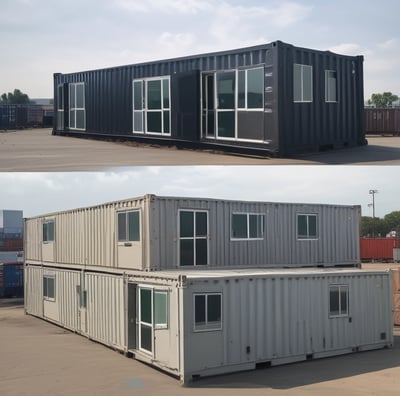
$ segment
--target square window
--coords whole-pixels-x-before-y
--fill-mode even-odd
[[[136,211],[123,212],[119,212],[117,216],[117,220],[118,224],[117,226],[118,230],[118,242],[140,241],[140,212],[136,210]]]
[[[318,237],[317,214],[297,214],[297,238],[301,240],[312,239],[317,239]]]
[[[234,213],[231,217],[231,239],[245,239],[249,240],[256,239],[263,239],[264,233],[264,214],[238,213]]]
[[[43,297],[46,299],[53,300],[54,302],[55,298],[55,276],[53,275],[44,275],[43,280]]]
[[[329,288],[329,317],[339,317],[348,316],[349,312],[349,289],[348,285],[331,285]]]
[[[219,293],[207,293],[203,294],[194,294],[194,331],[201,331],[222,330],[222,295]]]

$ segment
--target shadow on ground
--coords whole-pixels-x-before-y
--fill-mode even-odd
[[[231,389],[256,388],[289,389],[329,381],[339,380],[350,377],[397,367],[400,365],[400,336],[394,336],[394,347],[391,349],[386,349],[356,353],[337,357],[319,359],[286,365],[259,369],[252,371],[206,378],[198,380],[192,383],[191,387],[196,388],[224,388]]]

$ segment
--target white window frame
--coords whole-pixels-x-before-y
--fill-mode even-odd
[[[197,209],[182,208],[178,210],[178,258],[179,266],[181,267],[180,257],[181,247],[181,240],[194,240],[194,252],[193,250],[194,258],[193,256],[194,263],[193,267],[199,266],[200,268],[209,266],[209,258],[210,254],[209,249],[209,210]],[[180,216],[181,212],[192,212],[194,217],[193,227],[193,237],[181,237],[180,228]],[[207,241],[207,264],[203,265],[198,265],[196,262],[196,240],[200,240],[199,239]],[[196,213],[207,213],[207,232],[206,236],[196,236]],[[186,265],[182,265],[182,268],[190,268],[193,266]]]
[[[236,81],[236,94],[237,98],[236,103],[237,111],[256,112],[264,112],[265,94],[265,84],[264,67],[258,66],[260,67],[254,67],[243,69],[239,69],[237,70]],[[256,70],[259,69],[263,71],[263,75],[264,79],[263,78],[262,93],[262,100],[263,106],[258,108],[248,108],[248,72],[254,70]],[[239,103],[239,73],[244,71],[245,73],[245,107],[238,107]]]
[[[169,306],[169,302],[170,294],[169,290],[150,286],[148,285],[140,284],[137,289],[138,291],[138,314],[137,318],[138,330],[138,349],[142,352],[148,355],[154,356],[154,330],[165,330],[169,328],[170,313]],[[154,293],[166,294],[166,314],[167,322],[162,324],[156,324],[155,319]],[[151,317],[152,323],[150,324],[141,320],[141,291],[143,289],[151,291]],[[151,328],[151,333],[152,351],[150,351],[141,347],[141,325]]]
[[[55,274],[44,274],[43,277],[43,296],[44,300],[51,301],[53,302],[56,301],[56,278]],[[45,292],[44,287],[44,282],[45,278],[47,279],[51,279],[53,280],[54,288],[54,297],[52,297],[48,296],[48,289],[47,287]]]
[[[329,314],[329,318],[335,318],[348,317],[349,315],[349,285],[343,284],[330,284],[329,287],[328,294]],[[339,297],[338,303],[339,313],[337,314],[332,314],[331,312],[330,299],[330,293],[332,288],[337,288],[338,290],[338,299]],[[341,293],[342,289],[346,291],[346,304],[347,312],[343,313],[342,314],[341,307]]]
[[[193,332],[202,332],[221,331],[223,327],[223,299],[222,292],[195,292],[197,293],[193,293],[193,298],[192,302],[193,306]],[[208,320],[208,296],[212,296],[210,295],[216,295],[220,296],[220,309],[221,315],[220,326],[218,327],[213,327],[207,328]],[[205,296],[205,318],[206,322],[205,327],[201,328],[196,328],[196,317],[195,302],[196,296]]]
[[[299,100],[295,100],[293,91],[293,101],[295,103],[312,103],[313,101],[313,66],[309,65],[303,64],[294,63],[293,70],[293,89],[294,91],[294,86],[295,82],[294,77],[294,71],[296,66],[300,66],[300,75],[301,99]],[[308,68],[311,70],[311,80],[310,78],[311,87],[310,85],[311,99],[309,100],[305,100],[304,97],[304,83],[305,85],[304,78],[304,69],[305,69]]]
[[[85,84],[84,82],[81,82],[77,83],[70,83],[68,86],[69,111],[69,121],[68,125],[70,130],[86,130],[86,120],[85,99]],[[83,87],[83,107],[71,107],[71,88],[74,87],[74,98],[75,106],[77,106],[77,91],[76,87],[80,85],[84,86]],[[77,118],[76,115],[78,110],[83,111],[84,127],[82,128],[78,128],[76,127],[77,121],[76,123]],[[75,125],[71,126],[71,113],[74,112],[75,114]]]
[[[144,134],[158,136],[171,136],[171,87],[170,76],[161,76],[157,77],[145,78],[132,79],[132,134]],[[148,81],[161,81],[161,109],[148,109],[147,96],[148,98]],[[161,112],[161,133],[148,131],[147,120],[147,114],[152,112]],[[134,82],[142,82],[142,110],[135,110],[134,105],[135,94],[134,89]],[[142,113],[142,131],[135,131],[134,119],[135,113]],[[168,88],[169,94],[168,101],[169,107],[164,107],[164,100],[163,102],[164,94],[164,86],[163,81],[168,80]],[[169,123],[168,127],[169,132],[164,132],[164,114],[165,110],[169,112]]]
[[[46,244],[50,243],[54,243],[56,239],[56,223],[55,219],[47,219],[49,220],[44,220],[42,223],[42,242]],[[47,225],[51,223],[53,223],[53,239],[49,239],[45,239],[44,231],[44,227],[45,223]],[[46,238],[48,237],[48,230],[46,230],[47,232]]]
[[[116,215],[116,220],[117,230],[116,234],[117,242],[119,245],[123,245],[126,243],[138,243],[142,241],[142,236],[141,217],[141,213],[140,209],[129,209],[131,210],[118,211]],[[129,223],[130,222],[126,221],[126,233],[127,239],[125,240],[119,240],[119,215],[121,214],[125,214],[126,220],[128,220],[128,214],[133,212],[137,212],[139,215],[139,240],[129,240]]]
[[[296,216],[296,232],[297,240],[300,241],[306,241],[319,240],[319,223],[318,225],[319,218],[319,214],[317,213],[297,213]],[[300,238],[299,234],[299,216],[307,216],[307,236],[305,237],[301,236]],[[309,217],[312,217],[311,216],[316,218],[316,236],[310,236],[309,223]]]
[[[231,241],[249,241],[260,240],[264,240],[265,230],[265,214],[263,213],[240,212],[239,212],[232,212],[231,215],[230,237]],[[235,238],[233,235],[233,216],[235,215],[246,215],[247,217],[247,237],[245,238]],[[262,217],[262,235],[261,237],[253,238],[250,237],[250,217],[251,215],[260,216]]]
[[[337,75],[337,71],[335,70],[325,70],[325,102],[328,103],[338,103],[338,94]],[[331,96],[329,80],[329,73],[331,73],[334,72],[335,74],[335,85],[336,89],[335,94],[335,100],[331,100],[330,96]]]

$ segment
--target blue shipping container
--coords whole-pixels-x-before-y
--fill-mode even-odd
[[[23,297],[24,291],[23,267],[23,263],[0,263],[0,297]]]

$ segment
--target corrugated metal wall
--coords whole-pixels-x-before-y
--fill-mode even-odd
[[[158,197],[151,202],[151,222],[150,226],[151,244],[151,269],[166,269],[177,268],[179,262],[178,257],[178,209],[204,209],[209,211],[209,267],[246,266],[250,267],[261,266],[286,266],[290,267],[323,265],[327,266],[338,265],[356,265],[359,261],[359,232],[360,210],[358,206],[351,207],[323,205],[314,205],[271,203],[256,203],[246,202],[183,198],[179,199]],[[265,231],[264,240],[242,241],[230,241],[232,212],[241,212],[260,213],[265,215]],[[318,213],[318,221],[319,236],[318,240],[297,240],[296,213]]]
[[[87,291],[87,335],[90,337],[107,345],[122,349],[126,347],[125,330],[125,314],[124,281],[122,276],[116,276],[101,274],[85,273],[85,288]]]
[[[311,150],[359,145],[365,143],[364,118],[363,77],[363,56],[354,57],[339,55],[326,51],[316,51],[292,46],[278,41],[279,51],[278,77],[279,83],[279,93],[277,109],[279,116],[280,131],[279,138],[280,153],[288,153],[300,150]],[[313,99],[311,103],[293,103],[293,63],[313,66]],[[333,70],[337,72],[337,103],[325,103],[325,70]]]
[[[42,258],[42,223],[44,219],[55,218],[55,225],[54,259],[52,262],[59,264],[90,266],[117,267],[116,234],[116,218],[118,210],[137,208],[144,212],[144,199],[134,199],[99,206],[74,210],[41,217],[37,217],[26,220],[26,260],[41,262]],[[141,223],[145,225],[146,221]],[[143,232],[146,232],[144,227]]]
[[[391,134],[396,135],[400,134],[400,108],[390,108],[384,109],[370,108],[366,108],[365,111],[366,134]]]
[[[43,267],[25,266],[24,276],[25,288],[25,308],[26,312],[32,315],[43,317]]]
[[[186,336],[185,341],[185,373],[194,373],[198,370],[231,366],[227,371],[236,371],[235,365],[271,361],[272,365],[305,359],[310,354],[315,358],[353,351],[355,347],[361,350],[392,344],[392,334],[390,280],[388,273],[374,274],[341,274],[337,273],[327,276],[321,274],[289,276],[278,273],[275,277],[270,275],[234,279],[190,280],[188,288],[184,289],[185,319]],[[193,326],[193,296],[194,292],[222,292],[222,331],[202,332],[194,332],[190,330]],[[349,285],[349,317],[329,318],[329,286],[334,284]]]

